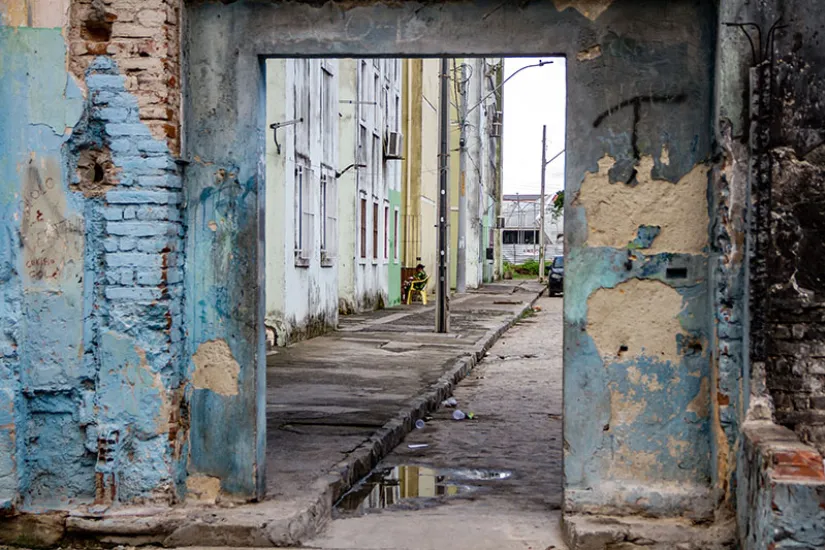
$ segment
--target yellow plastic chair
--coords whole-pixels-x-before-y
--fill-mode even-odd
[[[408,306],[411,304],[414,292],[420,293],[419,294],[423,305],[427,305],[427,283],[429,279],[429,276],[423,279],[414,280],[410,285],[406,302]],[[416,285],[420,285],[423,287],[419,290],[415,288]]]

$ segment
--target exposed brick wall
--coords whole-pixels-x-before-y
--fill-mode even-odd
[[[185,476],[187,409],[183,395],[185,362],[183,351],[183,251],[182,180],[175,161],[180,149],[180,0],[71,0],[67,33],[69,69],[87,93],[83,123],[77,127],[67,145],[68,164],[74,171],[68,186],[86,197],[86,252],[88,300],[93,304],[86,328],[89,355],[99,373],[92,392],[96,410],[84,423],[91,452],[96,452],[94,500],[101,503],[118,502],[175,501],[182,495]],[[141,397],[139,411],[130,411],[126,402],[119,411],[100,405],[117,400],[123,391]],[[130,378],[122,363],[136,362],[147,374]]]
[[[186,418],[181,416],[183,377],[183,238],[181,178],[166,143],[153,137],[148,125],[139,117],[139,99],[126,89],[128,80],[111,57],[97,56],[85,70],[85,84],[88,91],[83,120],[74,130],[67,151],[69,165],[78,165],[69,187],[86,196],[86,279],[92,313],[87,322],[87,345],[98,374],[91,399],[99,406],[86,423],[87,434],[97,434],[96,491],[97,502],[174,501],[181,490]],[[140,410],[130,410],[127,399],[120,410],[98,405],[118,401],[123,391],[140,397]],[[126,371],[131,361],[147,372],[137,378]]]
[[[166,140],[173,154],[179,153],[180,67],[180,0],[72,0],[70,11],[69,45],[70,51],[70,69],[80,81],[86,69],[96,56],[109,55],[116,61],[121,72],[126,76],[125,87],[138,101],[140,120],[146,124],[155,138]]]
[[[770,242],[766,256],[767,291],[765,337],[767,386],[773,397],[778,422],[793,429],[804,441],[813,444],[821,453],[825,453],[825,237],[825,105],[820,101],[825,93],[825,58],[816,38],[820,24],[808,18],[794,20],[792,27],[783,30],[777,49],[778,54],[774,70],[771,140]],[[805,0],[794,0],[791,4],[806,4]]]
[[[791,149],[775,150],[772,202],[772,249],[768,259],[770,286],[767,382],[774,399],[777,421],[794,429],[803,441],[810,442],[825,454],[825,238],[825,167],[799,160]]]

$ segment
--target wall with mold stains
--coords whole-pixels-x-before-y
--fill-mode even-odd
[[[321,210],[321,177],[329,178],[328,188],[337,187],[335,159],[339,148],[338,139],[331,139],[331,158],[324,158],[323,129],[326,120],[331,119],[334,128],[326,130],[338,133],[339,121],[337,116],[318,114],[329,107],[315,102],[320,95],[312,92],[321,89],[322,65],[320,60],[266,60],[265,65],[267,120],[280,121],[303,119],[301,123],[279,129],[279,149],[271,137],[266,143],[267,184],[266,231],[266,326],[275,335],[273,344],[283,346],[334,330],[338,319],[338,286],[339,266],[335,245],[322,251],[322,229],[327,223]],[[334,115],[338,114],[337,87],[341,73],[337,60],[324,60],[324,67],[330,70],[332,85],[332,97],[325,100],[335,106]],[[307,221],[304,211],[313,213]],[[301,186],[296,187],[296,180],[300,176]],[[305,196],[300,197],[299,189],[303,189]],[[301,100],[302,96],[307,99],[306,105]]]
[[[0,358],[0,451],[0,508],[19,506],[23,495],[29,503],[50,499],[50,491],[58,502],[94,494],[94,456],[85,449],[86,432],[77,422],[81,412],[81,384],[93,376],[84,355],[84,271],[85,227],[82,201],[69,190],[61,151],[82,114],[83,96],[65,69],[66,49],[59,20],[53,28],[31,27],[28,23],[45,23],[12,4],[3,5],[0,34],[0,177],[3,183],[0,189],[0,254],[2,265],[0,276],[2,351]],[[32,74],[31,66],[43,68]],[[28,441],[40,442],[30,448]]]
[[[825,232],[825,106],[821,100],[825,91],[825,54],[823,50],[822,26],[825,20],[819,3],[808,0],[778,0],[757,15],[764,26],[780,18],[784,26],[777,31],[773,46],[773,69],[769,83],[770,99],[768,139],[770,162],[769,213],[760,229],[767,233],[764,254],[767,297],[764,331],[767,387],[773,397],[777,422],[794,430],[803,441],[812,445],[825,457],[825,242],[822,237]]]

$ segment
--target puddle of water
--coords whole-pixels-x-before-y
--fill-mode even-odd
[[[336,505],[337,510],[344,513],[366,513],[372,510],[384,509],[408,501],[447,498],[468,494],[480,488],[466,483],[506,480],[512,476],[511,472],[491,470],[469,469],[437,469],[421,466],[403,465],[395,467],[376,470],[342,497]]]

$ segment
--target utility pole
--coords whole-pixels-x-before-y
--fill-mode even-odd
[[[437,284],[435,327],[437,333],[447,333],[449,329],[449,277],[447,248],[449,243],[448,228],[449,205],[448,198],[448,179],[449,159],[448,136],[450,116],[449,87],[449,61],[446,57],[441,60],[440,113],[439,184],[438,211],[438,251]]]
[[[541,171],[540,224],[539,255],[539,282],[544,282],[545,278],[545,199],[546,167],[547,163],[546,158],[546,125],[543,125],[542,138],[542,160]]]
[[[458,116],[460,127],[459,156],[459,196],[458,209],[457,268],[456,293],[466,293],[466,249],[467,202],[466,185],[466,176],[467,150],[466,120],[468,104],[467,83],[467,63],[462,63],[460,80],[457,84],[456,88],[461,97],[457,98],[458,102]]]

